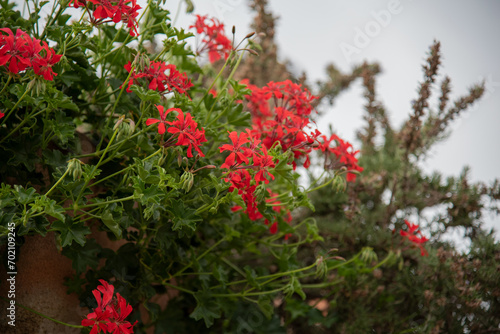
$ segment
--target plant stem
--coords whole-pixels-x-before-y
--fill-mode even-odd
[[[130,72],[129,73],[124,83],[123,84],[119,94],[115,102],[111,111],[105,127],[105,129],[109,127],[114,114],[114,112],[126,86],[126,84],[129,80],[131,75],[133,72],[135,67],[135,63],[132,63]],[[104,136],[103,136],[96,149],[97,152],[101,147],[104,140]],[[105,155],[106,151],[106,149],[104,153]],[[114,138],[116,131],[113,137]],[[109,148],[109,143],[108,146]]]
[[[48,109],[45,109],[38,112],[24,117],[20,124],[19,124],[11,131],[4,137],[0,140],[0,143],[4,142],[7,139],[12,135],[21,127],[32,118],[47,110]]]
[[[226,80],[222,88],[221,87],[221,92],[222,92],[226,89],[229,82],[231,80],[240,64],[244,54],[243,50],[238,59],[229,76]],[[208,122],[218,99],[222,95],[218,94],[208,114],[207,113],[206,121],[204,122]],[[209,92],[217,79],[217,77],[212,84],[212,86],[206,91]],[[222,73],[223,68],[219,74]],[[227,62],[227,60],[225,64],[226,66]],[[228,57],[229,61],[230,57]],[[211,124],[212,122],[208,123]]]
[[[0,96],[2,94],[9,84],[12,79],[12,75],[11,77],[10,75],[7,81],[4,86],[0,92]]]
[[[111,144],[115,138],[119,130],[118,128],[114,131],[113,135],[105,149],[98,162],[93,168],[91,174],[82,187],[74,203],[77,204],[79,201],[85,189],[90,181],[93,177],[96,171],[100,165],[103,160],[104,157],[109,149]]]
[[[63,180],[69,172],[69,167],[68,169],[67,167],[65,172],[53,186],[49,189],[45,195],[47,198],[51,193]]]
[[[91,204],[80,207],[77,209],[83,209],[96,206],[105,205],[113,203],[116,203],[125,201],[135,199],[135,196],[133,195],[126,197],[108,201],[104,202],[93,203]],[[71,207],[67,209],[72,209]]]
[[[224,239],[226,238],[222,238],[210,247],[204,252],[199,256],[196,259],[197,262],[219,245],[221,243],[226,240]],[[191,262],[173,275],[172,277],[175,277],[181,274],[186,270],[192,266],[193,262],[192,260]]]
[[[1,125],[3,125],[7,120],[15,109],[17,108],[20,103],[24,98],[30,90],[26,86],[26,90],[21,97],[14,106],[6,115],[3,119]]]

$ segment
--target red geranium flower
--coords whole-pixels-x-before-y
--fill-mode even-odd
[[[247,133],[241,132],[238,137],[238,134],[234,131],[229,133],[229,137],[233,145],[228,144],[224,144],[219,148],[221,153],[224,151],[229,151],[231,152],[227,158],[226,157],[224,164],[220,167],[229,169],[234,165],[235,161],[239,164],[243,162],[248,164],[249,162],[248,158],[245,153],[247,150],[242,146],[249,142]]]
[[[196,15],[197,18],[194,25],[193,25],[188,28],[195,28],[197,33],[203,35],[200,45],[197,50],[197,53],[200,54],[208,51],[209,61],[213,63],[222,58],[227,59],[232,49],[232,44],[229,38],[226,37],[224,30],[224,25],[214,18],[208,19],[208,16],[204,16]]]
[[[158,123],[158,132],[161,136],[165,133],[166,129],[165,125],[169,123],[167,122],[166,121],[166,116],[172,111],[176,111],[181,110],[176,108],[171,108],[166,111],[164,111],[164,107],[160,105],[158,107],[158,105],[156,106],[160,115],[160,119],[148,118],[146,121],[146,126],[147,126]]]
[[[26,58],[26,45],[27,39],[31,39],[26,33],[19,29],[17,29],[15,36],[12,32],[10,28],[1,28],[0,31],[7,33],[7,36],[0,34],[0,66],[5,65],[9,62],[8,68],[9,72],[16,74],[22,71],[31,66],[30,60]]]
[[[428,254],[424,247],[423,248],[423,244],[429,240],[428,238],[424,237],[419,229],[419,225],[410,223],[406,220],[405,219],[405,224],[406,224],[408,228],[408,232],[406,232],[402,230],[400,230],[400,235],[404,238],[406,238],[421,250],[421,255],[423,256],[427,256]]]
[[[82,320],[82,326],[87,327],[92,327],[90,334],[104,333],[125,334],[133,334],[133,327],[138,322],[132,324],[124,319],[132,312],[132,308],[121,295],[117,293],[115,298],[113,298],[114,291],[114,287],[103,280],[99,280],[102,285],[98,286],[97,289],[92,291],[98,305],[93,311],[87,315],[87,318]]]
[[[187,92],[193,85],[188,78],[186,73],[182,73],[177,70],[175,65],[171,64],[168,65],[163,62],[151,61],[149,67],[141,71],[134,70],[130,78],[126,91],[130,93],[132,84],[138,84],[138,79],[144,78],[148,83],[148,88],[152,90],[156,90],[159,92],[164,94],[175,91],[181,94],[187,95]],[[129,72],[131,71],[131,61],[123,67]]]
[[[176,146],[188,146],[187,153],[187,157],[193,157],[192,152],[192,147],[196,150],[200,156],[204,157],[203,153],[199,147],[202,143],[207,141],[205,137],[205,129],[200,130],[197,128],[198,124],[194,121],[189,113],[185,115],[181,109],[175,109],[178,113],[177,117],[177,121],[167,122],[171,126],[168,128],[168,132],[177,135],[177,141]]]
[[[57,76],[57,74],[52,70],[52,66],[59,62],[62,56],[63,55],[57,55],[53,49],[49,48],[46,42],[43,42],[43,50],[45,50],[45,57],[40,57],[42,56],[36,57],[33,61],[33,67],[35,74],[42,75],[44,79],[49,81],[53,80],[53,76]]]

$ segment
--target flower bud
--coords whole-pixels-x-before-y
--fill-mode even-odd
[[[332,189],[337,193],[341,193],[345,191],[347,186],[347,183],[345,178],[339,175],[335,175],[332,184]]]
[[[123,121],[124,121],[125,117],[124,115],[121,115],[117,121],[116,122],[113,128],[113,130],[114,132],[117,128],[118,130],[118,128]]]
[[[378,260],[378,258],[376,254],[371,247],[364,247],[361,251],[360,259],[368,265],[369,265],[373,262]]]
[[[186,13],[191,14],[194,10],[194,5],[191,0],[184,0],[186,3],[187,4]]]
[[[194,183],[194,174],[188,171],[186,171],[181,177],[180,181],[181,185],[181,188],[187,192],[189,192],[191,189]]]
[[[69,159],[67,169],[68,167],[68,173],[72,176],[74,180],[79,180],[83,174],[81,166],[83,163],[79,160],[75,158],[74,158],[70,160]]]

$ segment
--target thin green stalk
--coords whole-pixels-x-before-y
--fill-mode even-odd
[[[328,185],[333,182],[333,181],[335,177],[332,177],[330,180],[324,183],[323,184],[311,189],[309,189],[305,192],[308,193],[309,193],[320,189],[327,186]]]
[[[342,283],[343,280],[335,280],[337,281],[328,282],[313,284],[302,284],[301,286],[304,288],[323,288],[332,286],[337,284]]]
[[[69,172],[69,168],[67,168],[65,172],[53,186],[49,189],[45,195],[47,198],[51,193],[63,180],[67,175]]]
[[[79,207],[78,209],[85,209],[91,207],[104,205],[121,202],[129,200],[135,199],[135,196],[133,195],[126,197],[108,201],[104,202],[100,202],[87,205]],[[70,207],[66,209],[68,210],[73,209]]]
[[[26,88],[26,91],[24,93],[14,106],[6,115],[3,119],[1,125],[3,125],[5,123],[12,113],[18,106],[30,90],[31,89]]]
[[[285,276],[301,272],[306,271],[315,267],[316,266],[316,262],[315,262],[309,266],[289,271],[285,272],[279,272],[274,274],[257,277],[254,278],[258,280],[263,279],[278,278],[281,276]],[[241,284],[247,282],[246,278],[245,280],[234,281],[227,284],[228,285],[232,285]]]
[[[118,103],[127,85],[126,84],[129,80],[133,72],[135,67],[135,63],[132,63],[130,72],[129,73],[125,81],[115,102],[111,111],[105,127],[107,128],[109,127]],[[102,145],[102,144],[104,140],[104,136],[103,136],[96,149],[96,151],[98,151]]]
[[[220,239],[199,256],[196,259],[197,263],[199,261],[206,255],[214,249],[221,243],[226,240],[224,239],[226,238],[222,238]],[[193,262],[192,260],[191,262],[173,275],[172,277],[175,277],[181,274],[186,270],[192,266]]]
[[[0,92],[0,96],[2,94],[9,84],[12,79],[12,76],[9,76],[7,81],[4,86]]]
[[[221,260],[226,263],[226,264],[232,268],[241,275],[241,276],[246,277],[245,271],[244,273],[240,268],[239,268],[231,262],[225,258],[223,257],[221,257]]]
[[[183,288],[169,283],[165,280],[161,282],[163,283],[162,284],[175,289],[177,290],[191,294],[195,294],[195,292],[194,291]]]
[[[110,149],[113,149],[118,146],[121,145],[122,142],[129,140],[136,137],[145,132],[150,128],[148,127],[147,127],[127,138],[112,145],[111,145]],[[73,157],[75,158],[81,158],[88,157],[99,156],[106,151],[105,150],[105,149],[101,150],[97,150],[94,152],[89,154],[77,155]],[[151,127],[155,126],[153,125],[149,126]]]
[[[287,286],[283,286],[283,287],[271,290],[256,292],[249,292],[245,291],[237,293],[221,294],[211,294],[212,297],[238,297],[253,296],[257,296],[271,294],[276,293],[285,289],[286,287]]]
[[[209,87],[205,92],[203,96],[198,103],[195,108],[197,110],[198,110],[201,104],[206,97],[209,93],[209,92],[213,87],[222,74],[229,62],[231,57],[229,56],[221,69],[212,83]],[[205,120],[208,121],[208,118]]]
[[[221,92],[222,92],[226,89],[229,82],[231,80],[240,64],[244,54],[243,50],[238,59],[229,76],[226,80],[222,88],[221,87]],[[215,106],[220,96],[220,94],[218,94],[210,110],[207,115],[205,123],[208,122]],[[217,79],[217,76],[216,78],[210,87],[205,94],[206,95],[211,90],[213,85]],[[220,74],[224,68],[224,66],[219,73]],[[225,65],[229,62],[227,61],[226,61]],[[229,61],[230,57],[228,57]]]
[[[47,32],[47,28],[53,24],[58,18],[61,14],[67,7],[67,3],[63,1],[56,1],[53,6],[52,9],[50,16],[49,15],[50,19],[47,22],[42,33],[42,34],[39,39],[43,40]],[[55,9],[58,4],[59,4],[59,8],[56,14],[52,15],[54,13]]]
[[[12,135],[27,122],[31,119],[29,118],[35,117],[41,113],[46,111],[48,109],[45,109],[38,112],[24,117],[20,124],[19,124],[4,137],[0,140],[0,143],[4,142],[7,139]]]
[[[100,159],[97,164],[93,168],[91,174],[81,189],[74,203],[77,205],[84,191],[88,184],[93,178],[96,171],[101,164],[103,160],[103,159],[110,147],[117,134],[119,129],[117,128],[114,132],[103,154],[101,155]]]

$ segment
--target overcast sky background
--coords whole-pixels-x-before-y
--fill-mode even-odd
[[[453,132],[447,140],[435,146],[430,155],[424,162],[424,168],[429,171],[437,170],[447,176],[458,176],[465,165],[471,166],[471,180],[491,184],[495,178],[500,177],[500,162],[498,145],[500,141],[500,68],[498,64],[500,57],[500,19],[500,2],[492,0],[479,2],[459,0],[450,1],[412,0],[327,1],[269,0],[270,8],[279,18],[277,25],[277,40],[281,58],[290,60],[296,73],[306,72],[310,82],[325,78],[325,68],[328,63],[333,63],[344,72],[365,60],[380,63],[383,72],[378,78],[376,87],[378,98],[385,105],[393,125],[399,127],[411,112],[410,101],[416,98],[418,83],[422,78],[421,67],[435,38],[441,42],[442,62],[437,83],[446,75],[450,76],[452,85],[451,101],[466,93],[474,83],[486,80],[486,92],[482,100],[452,125]],[[340,136],[356,144],[355,132],[362,126],[363,105],[362,88],[359,80],[350,90],[340,96],[334,105],[318,123],[321,130],[327,131],[327,124],[331,123]],[[229,34],[232,25],[236,26],[237,35],[240,39],[249,32],[253,14],[244,0],[196,0],[194,14],[215,16],[224,23]],[[185,27],[192,23],[193,19],[190,15],[180,14],[175,25]],[[500,218],[488,217],[486,225],[500,231]],[[167,1],[167,6],[174,17],[179,4],[178,0]],[[357,48],[356,52],[345,52],[350,46]],[[438,96],[434,95],[431,103],[436,103]],[[364,33],[368,39],[359,37]]]

